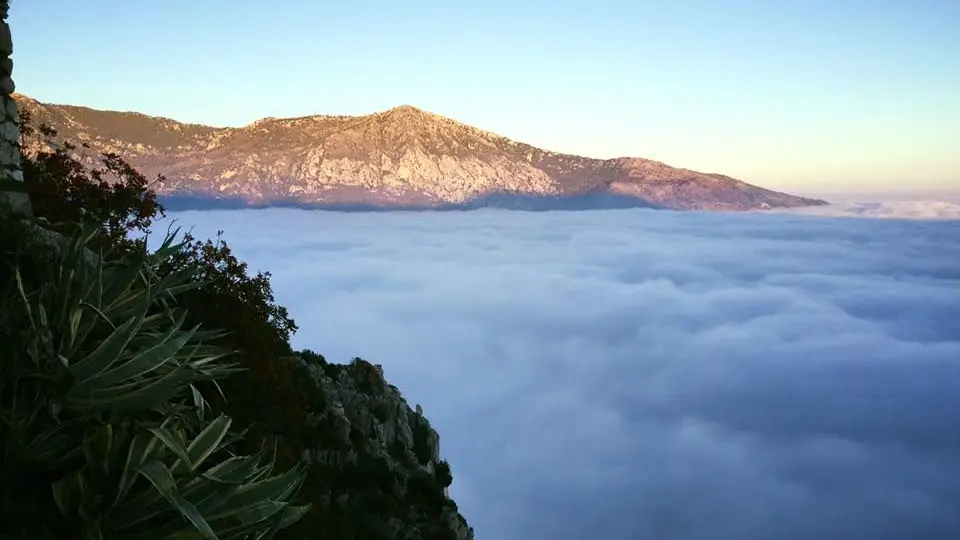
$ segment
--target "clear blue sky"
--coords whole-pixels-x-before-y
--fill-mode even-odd
[[[43,101],[142,112],[213,125],[243,125],[260,117],[367,113],[407,103],[549,149],[598,157],[641,156],[699,170],[725,173],[766,186],[817,191],[895,186],[922,188],[960,186],[960,0],[619,0],[489,0],[485,1],[397,0],[13,0],[10,22],[14,33],[14,76],[18,90]]]

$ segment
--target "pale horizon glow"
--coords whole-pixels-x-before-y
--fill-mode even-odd
[[[960,3],[950,0],[815,0],[797,3],[737,0],[656,2],[618,0],[454,3],[359,0],[347,3],[283,0],[271,2],[171,0],[159,3],[121,1],[15,0],[10,8],[17,90],[41,101],[138,112],[216,126],[242,126],[259,118],[333,114],[367,114],[405,103],[550,150],[600,158],[637,156],[700,171],[727,174],[764,187],[816,193],[836,191],[960,190],[960,67]]]

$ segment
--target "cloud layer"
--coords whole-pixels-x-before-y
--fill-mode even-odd
[[[356,355],[378,363],[412,403],[420,403],[441,435],[441,451],[454,467],[452,493],[481,540],[684,539],[960,539],[960,222],[843,220],[787,215],[719,215],[641,210],[533,213],[506,212],[346,214],[289,210],[179,213],[171,217],[207,236],[222,228],[235,252],[256,269],[271,270],[278,299],[289,307],[301,328],[294,342],[343,362]]]
[[[781,212],[829,217],[862,217],[900,219],[942,220],[960,220],[960,201],[946,200],[887,200],[870,202],[860,201],[840,201],[827,206],[794,208]]]

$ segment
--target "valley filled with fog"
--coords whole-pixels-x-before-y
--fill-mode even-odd
[[[717,214],[632,210],[548,212],[339,213],[285,209],[172,213],[153,229],[157,241],[173,220],[202,239],[221,230],[235,253],[255,270],[270,270],[277,300],[289,308],[300,328],[293,344],[342,362],[356,356],[383,365],[387,379],[423,410],[441,436],[441,454],[453,467],[451,493],[481,540],[670,538],[679,540],[960,538],[960,274],[960,221],[845,219],[784,214]]]

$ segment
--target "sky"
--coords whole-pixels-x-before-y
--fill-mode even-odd
[[[19,91],[43,101],[140,112],[218,126],[241,126],[258,118],[329,114],[363,114],[409,104],[548,149],[596,157],[640,156],[695,170],[728,174],[766,187],[799,189],[803,193],[905,189],[960,189],[960,4],[955,0],[811,0],[800,2],[760,0],[588,0],[492,0],[477,2],[362,0],[323,2],[312,0],[167,0],[160,2],[117,0],[13,0],[10,21],[14,36],[15,79]]]
[[[960,539],[960,422],[960,221],[917,221],[628,210],[535,213],[486,210],[463,213],[348,213],[271,209],[177,213],[169,216],[204,239],[222,229],[233,251],[254,270],[270,270],[276,299],[287,307],[301,329],[292,342],[343,363],[356,355],[383,366],[387,380],[401,389],[411,407],[418,403],[440,435],[441,458],[450,461],[454,478],[450,492],[480,540],[554,540],[668,538],[675,540],[845,540]]]

